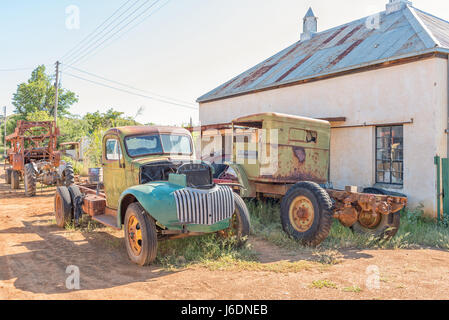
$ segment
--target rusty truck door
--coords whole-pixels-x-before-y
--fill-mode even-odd
[[[125,165],[123,159],[122,149],[119,138],[114,135],[109,135],[104,138],[103,151],[103,172],[104,188],[106,196],[106,201],[107,207],[114,209],[118,209],[118,203],[121,194],[126,188]]]

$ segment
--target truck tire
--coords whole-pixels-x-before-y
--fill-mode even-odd
[[[383,240],[389,240],[394,237],[397,233],[399,229],[400,225],[400,212],[392,213],[388,215],[380,215],[380,219],[379,219],[378,223],[373,226],[365,226],[358,220],[351,228],[353,232],[360,234],[371,236]]]
[[[227,238],[230,237],[236,237],[238,247],[242,245],[246,242],[248,237],[250,234],[250,217],[249,212],[246,205],[244,201],[238,194],[234,193],[235,211],[234,215],[232,216],[229,229],[225,230],[219,234]]]
[[[82,197],[82,194],[78,186],[76,185],[72,185],[68,187],[68,192],[69,190],[72,206],[72,217],[75,218],[79,218],[82,216],[76,217],[76,215],[75,208],[77,199],[80,197]],[[81,212],[82,214],[82,210],[81,208]]]
[[[74,184],[74,171],[73,167],[71,163],[67,163],[66,167],[63,172],[62,177],[62,185],[68,187]]]
[[[73,217],[72,213],[73,209],[72,201],[71,200],[70,193],[67,187],[61,186],[62,187],[57,187],[54,200],[55,216],[56,220],[56,224],[61,228],[65,228],[67,224],[71,223]]]
[[[131,261],[138,265],[143,266],[149,265],[156,259],[158,243],[157,240],[157,232],[155,222],[143,208],[139,203],[135,202],[130,205],[127,209],[125,217],[125,243],[128,255]]]
[[[16,190],[20,188],[20,176],[18,171],[14,170],[12,170],[11,173],[11,189]]]
[[[11,174],[12,170],[10,169],[6,169],[5,172],[5,183],[7,184],[11,184]]]
[[[331,199],[327,192],[317,184],[312,182],[301,182],[291,187],[287,193],[283,198],[281,204],[281,220],[284,231],[295,239],[300,241],[303,245],[310,246],[317,246],[327,238],[332,224],[332,214],[331,216],[332,203]]]
[[[30,163],[29,163],[25,165],[25,172],[24,179],[25,195],[28,197],[32,197],[36,195],[36,173],[32,164]]]

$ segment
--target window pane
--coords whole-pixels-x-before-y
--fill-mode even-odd
[[[392,127],[392,137],[395,138],[402,138],[403,136],[403,127],[401,126],[395,126],[397,127]]]
[[[385,183],[386,181],[384,179],[384,173],[382,172],[378,172],[377,175],[377,182],[381,183]]]
[[[152,135],[148,136],[144,136],[130,137],[125,138],[126,147],[130,156],[134,157],[146,155],[159,154],[163,153],[162,147],[159,135]]]
[[[376,128],[376,178],[378,183],[397,184],[403,184],[403,126],[394,126],[392,127],[380,127]]]
[[[106,159],[109,160],[119,160],[119,148],[118,141],[114,139],[111,139],[106,141]]]

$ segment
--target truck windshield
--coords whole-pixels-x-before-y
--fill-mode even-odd
[[[185,135],[162,134],[160,135],[154,135],[130,137],[125,138],[125,143],[127,151],[130,157],[137,157],[147,155],[162,154],[191,155],[192,153],[191,138]]]

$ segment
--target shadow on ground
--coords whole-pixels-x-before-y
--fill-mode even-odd
[[[65,285],[68,275],[65,268],[72,265],[79,267],[80,273],[80,281],[82,290],[92,290],[112,288],[138,282],[150,282],[155,279],[172,273],[153,267],[140,267],[131,263],[128,259],[122,239],[105,232],[80,232],[82,240],[71,240],[63,236],[65,232],[55,226],[50,225],[51,221],[37,220],[31,222],[22,221],[23,227],[0,230],[0,235],[11,235],[12,240],[15,235],[32,233],[38,235],[42,240],[17,243],[13,247],[23,247],[27,252],[0,256],[0,280],[14,280],[15,288],[29,292],[51,294],[69,292]],[[38,225],[47,222],[49,225]],[[48,217],[53,213],[47,213]]]

